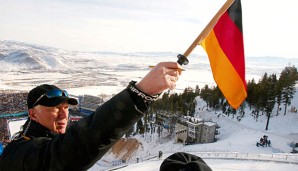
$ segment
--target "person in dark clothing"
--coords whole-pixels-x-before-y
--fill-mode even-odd
[[[156,100],[159,94],[168,89],[174,89],[182,68],[177,62],[162,62],[157,65],[141,80],[137,83],[133,81],[121,92],[102,105],[92,114],[81,119],[67,128],[68,122],[68,111],[69,105],[75,105],[78,103],[76,99],[69,97],[67,92],[53,85],[44,84],[33,88],[29,93],[27,98],[28,112],[28,118],[19,134],[6,147],[0,157],[0,170],[27,171],[60,171],[65,170],[78,171],[87,170],[91,167],[140,119],[144,116],[144,112],[148,110],[151,101]]]
[[[158,158],[161,159],[162,157],[162,153],[163,155],[162,151],[159,151]]]

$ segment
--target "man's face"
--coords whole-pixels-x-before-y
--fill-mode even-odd
[[[69,108],[69,104],[66,102],[65,102],[53,107],[50,107],[39,105],[29,110],[29,115],[31,119],[35,121],[52,131],[57,133],[61,134],[65,133],[67,126],[68,122]]]

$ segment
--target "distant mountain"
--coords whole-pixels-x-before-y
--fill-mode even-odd
[[[7,69],[5,70],[16,70],[20,69],[22,70],[26,69],[30,70],[34,69],[35,70],[45,70],[64,67],[65,59],[58,54],[58,49],[52,48],[33,45],[28,44],[24,43],[9,41],[0,41],[0,61],[2,66],[10,66],[5,68]]]
[[[62,71],[67,70],[105,69],[120,70],[130,70],[143,69],[150,65],[163,61],[175,61],[178,53],[170,52],[138,52],[130,53],[122,52],[124,53],[116,52],[82,52],[70,51],[49,47],[14,41],[0,41],[0,64],[1,66],[0,71],[10,71],[39,70],[43,71],[60,70]],[[298,59],[294,58],[290,59],[281,57],[246,57],[246,71],[247,75],[262,75],[266,72],[269,74],[273,73],[278,74],[287,66],[292,65],[298,66]],[[205,56],[200,56],[196,54],[191,54],[189,57],[190,62],[188,66],[186,66],[188,70],[192,69],[210,71],[209,59]]]

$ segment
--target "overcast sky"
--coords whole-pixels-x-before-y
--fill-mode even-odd
[[[190,45],[200,33],[207,24],[225,2],[225,0],[6,0],[0,1],[0,40],[13,40],[49,46],[67,50],[86,51],[109,51],[132,52],[140,51],[153,52],[158,52],[162,51],[184,53]],[[242,0],[243,28],[245,51],[246,56],[263,56],[298,57],[296,41],[298,37],[297,31],[298,27],[296,23],[298,15],[296,12],[296,0]],[[192,53],[197,53],[201,54],[205,53],[200,46]]]

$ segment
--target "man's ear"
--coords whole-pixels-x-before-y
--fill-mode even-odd
[[[28,114],[30,118],[31,119],[35,121],[37,121],[36,114],[36,112],[34,108],[28,110]]]

